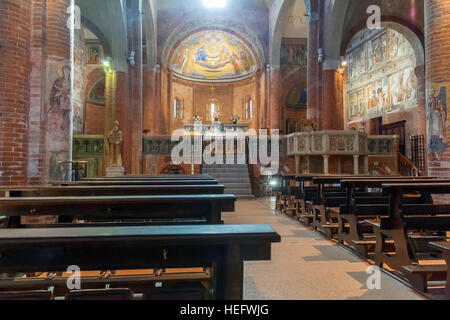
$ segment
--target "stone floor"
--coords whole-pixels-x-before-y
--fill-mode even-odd
[[[301,224],[290,219],[274,210],[275,203],[274,199],[267,198],[254,200],[242,200],[238,201],[235,213],[224,213],[225,224],[269,224],[282,236],[282,243],[272,245],[272,260],[261,262],[249,262],[245,264],[244,298],[248,300],[321,300],[335,299],[339,300],[350,299],[386,299],[390,300],[419,299],[423,298],[401,282],[384,273],[381,274],[381,290],[368,290],[366,284],[368,277],[367,270],[370,265],[347,250],[311,231]]]

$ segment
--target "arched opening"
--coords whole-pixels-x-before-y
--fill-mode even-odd
[[[249,120],[253,119],[253,101],[251,97],[247,97],[245,100],[244,107],[245,120]]]
[[[344,74],[345,79],[344,88],[344,116],[346,129],[356,128],[373,135],[399,135],[399,150],[403,155],[412,158],[412,137],[426,135],[424,76],[423,70],[424,60],[424,53],[423,46],[420,40],[412,30],[396,22],[383,22],[381,29],[370,30],[366,29],[361,30],[348,37],[349,41],[345,41],[345,60],[347,64]]]
[[[190,126],[197,116],[201,118],[204,125],[236,125],[257,128],[258,101],[260,81],[260,57],[255,45],[231,29],[221,28],[205,28],[196,29],[174,42],[165,59],[165,67],[161,71],[161,76],[164,86],[168,85],[170,101],[169,107],[171,120],[167,132]]]
[[[175,120],[183,120],[184,118],[184,104],[182,99],[176,97],[173,102],[173,116]]]
[[[185,174],[185,171],[183,167],[181,166],[173,165],[169,165],[171,166],[168,166],[163,169],[162,169],[160,174],[175,174],[180,175]]]

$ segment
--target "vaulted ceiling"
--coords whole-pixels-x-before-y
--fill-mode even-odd
[[[229,30],[233,30],[254,45],[256,53],[260,58],[261,63],[267,63],[275,66],[279,65],[279,57],[282,37],[287,36],[296,37],[306,37],[306,25],[303,18],[305,9],[304,0],[227,0],[227,6],[220,10],[211,10],[204,7],[203,0],[142,0],[145,38],[147,42],[149,61],[149,66],[154,66],[164,60],[163,53],[169,40],[176,42],[178,34],[190,28],[193,30],[196,26],[225,27]],[[76,4],[80,6],[83,19],[88,22],[103,35],[117,68],[127,68],[126,56],[128,52],[126,30],[126,0],[76,0]]]

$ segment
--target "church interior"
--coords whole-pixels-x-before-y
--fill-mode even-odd
[[[60,0],[0,0],[0,300],[450,300],[450,164],[448,107],[450,83],[450,0]]]

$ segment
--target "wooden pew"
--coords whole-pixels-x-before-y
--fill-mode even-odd
[[[113,289],[101,289],[79,290],[73,290],[66,294],[65,300],[109,300],[109,301],[116,300],[120,301],[127,300],[133,300],[133,293],[130,289],[126,288],[115,288]]]
[[[243,299],[243,261],[254,261],[271,260],[271,243],[282,241],[280,237],[269,225],[200,225],[194,226],[135,227],[86,228],[35,229],[0,229],[0,273],[64,272],[68,266],[76,264],[83,270],[114,270],[182,268],[213,267],[211,287],[214,299],[237,300]]]
[[[39,300],[53,300],[54,298],[53,294],[50,291],[46,290],[33,290],[29,291],[18,291],[0,292],[0,300],[24,300],[28,301]]]
[[[293,191],[291,187],[291,182],[296,180],[296,176],[294,175],[282,175],[280,176],[279,176],[281,180],[281,185],[279,188],[279,192],[277,193],[276,204],[276,210],[278,210],[282,212],[287,213],[287,211],[290,206],[290,201],[292,194],[293,196]]]
[[[340,206],[338,221],[339,225],[338,234],[338,240],[340,244],[346,244],[354,248],[357,254],[365,258],[369,257],[369,253],[374,251],[376,243],[376,239],[371,225],[367,224],[365,220],[376,220],[383,216],[387,216],[389,212],[390,197],[379,193],[367,194],[371,196],[361,197],[359,191],[371,188],[380,189],[383,184],[400,182],[415,183],[434,181],[432,178],[414,177],[397,177],[393,178],[389,177],[371,177],[368,179],[346,179],[341,181],[341,186],[346,187],[346,203]],[[410,198],[406,200],[409,203],[432,203],[431,197],[421,197],[419,198]]]
[[[0,198],[0,216],[9,217],[9,228],[23,227],[20,217],[26,216],[30,217],[37,216],[58,216],[63,224],[53,225],[46,225],[46,227],[61,227],[66,223],[71,224],[75,220],[83,220],[101,222],[108,226],[118,220],[127,220],[126,225],[185,223],[203,223],[218,224],[222,223],[221,212],[233,212],[236,199],[235,195],[223,194],[216,195],[167,195],[145,196],[126,196],[66,197],[5,198]],[[85,227],[90,224],[76,224],[77,227]]]
[[[447,268],[447,276],[445,294],[445,298],[450,301],[450,242],[430,242],[429,246],[433,247],[441,252],[446,262]]]
[[[114,185],[84,186],[42,187],[14,187],[0,188],[0,193],[12,197],[32,197],[75,196],[121,196],[144,195],[167,195],[174,194],[178,195],[213,194],[224,194],[224,185],[218,184],[210,185]]]
[[[326,176],[315,176],[312,181],[313,184],[317,185],[317,197],[311,201],[313,208],[313,227],[324,234],[329,238],[333,238],[337,233],[339,227],[337,215],[338,215],[339,206],[345,203],[346,199],[345,189],[340,186],[340,180],[348,178],[356,178],[369,177],[367,176],[331,175]],[[324,188],[328,185],[327,189]]]
[[[381,218],[380,222],[371,222],[377,237],[377,244],[375,250],[375,263],[380,266],[387,266],[402,273],[416,289],[426,292],[428,288],[428,281],[441,281],[446,279],[447,266],[438,263],[442,258],[439,251],[432,248],[427,244],[431,241],[437,242],[446,240],[447,236],[446,232],[450,231],[450,204],[404,204],[403,200],[404,196],[416,193],[443,194],[450,194],[450,183],[438,183],[429,181],[425,183],[395,183],[382,185],[383,191],[391,197],[389,216]],[[385,239],[390,239],[394,242],[395,252],[388,252]]]
[[[305,184],[313,179],[313,175],[300,175],[295,177],[295,179],[299,184],[298,190],[296,194],[296,199],[297,203],[296,206],[297,210],[296,214],[296,218],[308,226],[312,223],[312,213],[311,209],[307,207],[306,202],[309,198],[310,191],[316,188],[310,187],[306,187]]]
[[[327,236],[331,238],[334,236],[339,234],[339,228],[343,234],[350,226],[345,223],[339,224],[340,207],[345,206],[348,200],[347,189],[341,185],[341,180],[346,180],[361,179],[359,180],[369,179],[377,181],[382,181],[386,179],[395,180],[393,181],[405,179],[405,177],[398,176],[394,177],[370,177],[366,175],[358,176],[342,176],[336,175],[332,176],[326,176],[314,177],[313,181],[318,187],[318,195],[314,202],[315,211],[314,214],[314,227],[318,230],[322,232]],[[380,194],[369,192],[365,189],[360,189],[352,195],[357,198],[359,202],[363,203],[373,201],[375,196],[379,198]],[[334,185],[326,191],[324,191],[325,185]],[[427,181],[433,179],[431,178],[422,178]]]
[[[87,181],[65,182],[51,182],[50,184],[53,186],[92,186],[115,185],[175,185],[206,185],[219,184],[218,180],[196,180],[192,179],[186,180],[178,180],[174,179],[164,180],[158,179],[156,180],[111,180]]]
[[[111,180],[115,181],[120,180],[215,180],[215,178],[207,174],[201,174],[199,175],[127,175],[119,177],[109,177],[89,178],[85,178],[80,181],[106,181]]]
[[[311,182],[316,178],[323,177],[331,177],[327,176],[308,174],[303,174],[294,177],[289,175],[289,179],[294,180],[299,183],[299,187],[291,188],[291,196],[295,195],[297,203],[294,203],[294,199],[291,199],[291,206],[293,209],[297,209],[296,218],[300,221],[309,226],[313,223],[314,211],[313,200],[318,197],[318,186],[306,186],[306,183]],[[322,191],[325,192],[333,191],[334,188],[322,188]]]

